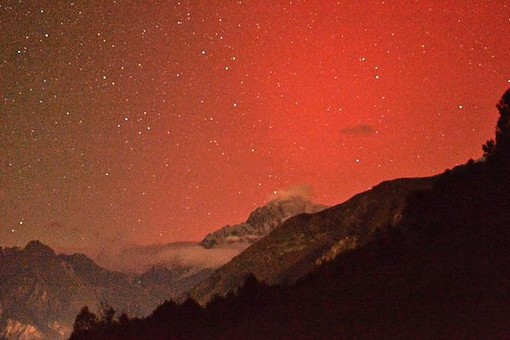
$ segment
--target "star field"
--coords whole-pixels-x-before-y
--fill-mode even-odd
[[[108,242],[152,243],[199,239],[219,227],[244,220],[249,212],[289,186],[307,184],[313,188],[313,200],[334,205],[384,180],[397,177],[431,175],[481,155],[481,145],[492,136],[497,113],[494,106],[510,82],[510,8],[506,1],[479,1],[468,5],[446,1],[416,1],[408,2],[370,1],[359,3],[336,1],[81,1],[20,1],[0,1],[0,163],[0,245],[23,244],[31,239],[59,234],[70,248],[85,248]]]

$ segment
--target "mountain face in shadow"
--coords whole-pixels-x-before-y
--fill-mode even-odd
[[[291,285],[270,285],[260,282],[256,274],[248,276],[238,290],[223,297],[215,297],[204,308],[190,299],[180,305],[168,301],[157,308],[149,318],[96,324],[88,330],[76,329],[72,339],[120,339],[129,338],[146,339],[172,337],[180,338],[384,338],[506,338],[510,333],[510,125],[510,90],[497,105],[501,115],[496,129],[496,140],[485,145],[483,159],[477,162],[470,161],[432,179],[424,179],[428,187],[420,186],[420,190],[408,190],[401,209],[383,209],[388,213],[398,211],[398,215],[381,219],[387,227],[375,229],[362,245],[356,246],[354,241],[344,241],[345,251],[320,257],[320,265]],[[311,223],[315,218],[324,221],[334,208],[340,212],[359,211],[346,225],[355,226],[356,235],[364,235],[372,229],[368,227],[377,214],[373,209],[382,206],[395,207],[386,202],[390,197],[367,192],[356,196],[359,203],[349,209],[341,205],[314,215],[297,216],[276,229],[259,243],[268,242],[262,249],[269,249],[282,230],[310,230],[305,239],[315,238],[326,239],[330,234],[322,231],[328,225]],[[367,197],[385,199],[377,204],[368,204],[370,209],[357,208]],[[383,192],[398,184],[400,180],[374,188]],[[288,248],[300,254],[294,242]],[[288,261],[284,251],[278,255]],[[296,263],[303,263],[298,255]],[[247,250],[256,249],[256,244]]]

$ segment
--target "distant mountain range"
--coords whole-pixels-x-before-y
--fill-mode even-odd
[[[108,271],[98,266],[85,255],[58,255],[49,247],[37,241],[30,241],[25,248],[0,248],[0,337],[33,339],[45,337],[62,338],[68,335],[76,313],[86,304],[94,309],[102,300],[131,315],[145,315],[162,300],[143,287],[141,283],[125,274]]]
[[[126,313],[131,316],[145,316],[166,299],[177,299],[211,275],[215,269],[237,255],[251,243],[264,236],[288,218],[300,213],[316,211],[325,208],[300,197],[289,197],[272,201],[253,212],[244,224],[222,228],[218,232],[208,235],[201,243],[183,242],[160,245],[131,247],[123,250],[114,258],[109,260],[110,266],[129,270],[128,274],[105,269],[83,254],[67,255],[57,255],[53,249],[38,241],[30,241],[25,248],[0,248],[0,338],[14,339],[63,338],[69,336],[75,316],[83,306],[89,306],[94,312],[101,303],[106,302],[120,313]]]

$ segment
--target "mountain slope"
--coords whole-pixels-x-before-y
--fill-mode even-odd
[[[10,332],[13,339],[29,331],[33,334],[39,333],[54,338],[63,337],[68,335],[76,314],[82,306],[87,305],[95,309],[102,300],[113,306],[118,310],[134,315],[144,315],[163,300],[152,295],[124,274],[111,272],[96,265],[92,260],[81,254],[69,255],[58,255],[49,247],[37,241],[30,241],[24,249],[10,248],[0,249],[0,329],[4,329],[0,336],[6,336]]]
[[[430,188],[435,180],[435,177],[402,179],[385,182],[368,191],[355,196],[347,202],[314,214],[302,214],[291,218],[225,265],[220,268],[209,278],[191,291],[191,296],[201,303],[205,303],[215,294],[224,295],[240,286],[248,273],[252,273],[259,279],[269,284],[290,283],[309,272],[322,262],[345,250],[362,246],[373,236],[374,232],[390,227],[399,222],[408,195],[413,192]]]

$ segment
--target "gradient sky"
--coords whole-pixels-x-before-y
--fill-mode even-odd
[[[87,247],[107,242],[155,243],[199,239],[221,226],[244,221],[251,210],[274,197],[274,193],[295,186],[310,186],[314,201],[333,205],[384,180],[398,177],[431,175],[481,155],[481,145],[493,135],[497,114],[495,104],[510,84],[510,6],[507,1],[222,1],[108,1],[0,0],[0,245],[23,244],[32,238],[63,238],[72,247]]]

